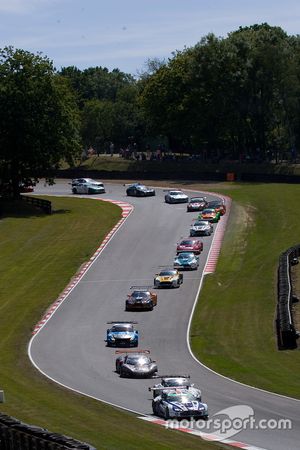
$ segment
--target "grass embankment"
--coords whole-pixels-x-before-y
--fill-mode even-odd
[[[102,156],[91,156],[82,163],[78,162],[77,167],[81,169],[105,172],[108,174],[114,172],[126,172],[142,174],[152,173],[160,176],[165,175],[168,179],[170,176],[178,176],[184,174],[185,178],[194,177],[198,174],[206,174],[234,172],[238,175],[243,173],[256,174],[300,175],[300,165],[284,163],[277,164],[269,163],[241,163],[234,161],[222,161],[218,163],[209,163],[198,160],[190,160],[184,159],[161,161],[143,161],[129,160],[116,156],[112,157],[108,155]],[[66,165],[64,168],[68,168]]]
[[[120,218],[121,210],[116,206],[104,202],[84,199],[52,198],[54,210],[53,216],[46,216],[27,204],[17,203],[9,207],[4,204],[4,212],[0,223],[0,387],[5,390],[6,402],[0,406],[0,411],[16,417],[25,422],[41,426],[55,432],[59,432],[90,443],[98,449],[176,449],[180,448],[209,450],[226,448],[220,444],[214,445],[176,431],[171,432],[137,419],[130,413],[123,412],[91,399],[70,392],[54,384],[39,374],[30,363],[27,356],[27,346],[33,328],[45,309],[55,300],[83,262],[87,260],[107,233]]]
[[[194,317],[191,332],[191,342],[194,353],[204,363],[218,372],[245,383],[278,393],[300,398],[300,386],[298,374],[300,370],[300,349],[292,351],[278,351],[276,347],[276,337],[274,327],[278,259],[280,254],[291,246],[299,243],[300,217],[298,213],[300,204],[300,185],[257,184],[241,185],[236,184],[234,189],[224,192],[231,196],[234,201],[216,273],[206,276]]]

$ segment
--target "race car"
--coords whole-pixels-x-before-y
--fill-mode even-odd
[[[152,188],[147,187],[144,185],[139,183],[136,183],[131,185],[126,189],[126,191],[127,196],[146,197],[144,196],[155,196],[156,194],[154,189]]]
[[[127,351],[116,351],[116,354],[120,354],[119,355],[116,360],[116,372],[119,373],[120,377],[139,378],[137,377],[148,378],[154,376],[158,370],[157,366],[156,361],[152,360],[149,355],[151,351],[147,350],[141,350],[139,351],[129,350]]]
[[[76,179],[73,179],[71,183],[72,187],[72,190],[73,194],[98,194],[105,193],[105,188],[103,183],[94,180],[89,178],[80,178]]]
[[[138,342],[139,332],[133,328],[133,324],[137,324],[137,322],[129,322],[120,321],[116,322],[107,322],[107,324],[112,324],[111,328],[107,329],[107,333],[106,342],[109,347],[113,346],[117,347],[126,346],[130,347],[131,346],[138,347]]]
[[[199,256],[196,255],[192,252],[182,252],[177,255],[176,256],[174,260],[174,268],[178,269],[179,270],[189,269],[193,270],[197,270],[199,266]]]
[[[203,249],[203,243],[200,239],[196,239],[187,238],[182,240],[177,244],[177,253],[184,252],[189,251],[187,252],[192,252],[196,254],[200,254]]]
[[[215,201],[210,201],[207,206],[207,208],[212,208],[216,210],[218,213],[219,211],[221,216],[225,214],[226,212],[226,207],[225,203],[221,200],[217,200]]]
[[[188,418],[192,417],[197,418],[208,419],[208,408],[207,404],[203,403],[192,394],[190,390],[185,388],[167,387],[156,397],[152,401],[152,409],[154,414],[167,420],[171,418]]]
[[[190,382],[190,375],[160,375],[161,381],[159,384],[155,384],[152,388],[150,386],[148,389],[153,392],[153,398],[154,398],[161,394],[163,390],[167,387],[185,388],[189,390],[189,391],[197,400],[201,401],[201,390],[194,385],[194,384]]]
[[[152,286],[132,286],[133,291],[127,296],[125,307],[125,311],[134,310],[152,310],[157,304],[157,294],[151,290]]]
[[[198,216],[198,220],[206,220],[212,223],[215,223],[219,221],[221,216],[220,212],[217,212],[215,209],[211,208],[207,208],[200,212]]]
[[[158,288],[164,287],[173,288],[177,288],[182,284],[183,280],[183,274],[179,273],[178,269],[171,268],[170,269],[166,269],[162,270],[157,274],[156,275],[154,279],[154,286]]]
[[[165,196],[165,202],[168,203],[184,203],[188,202],[188,196],[185,194],[180,190],[170,190]]]
[[[189,199],[187,206],[187,212],[197,211],[201,211],[208,206],[207,205],[206,197],[193,197]]]
[[[213,226],[209,221],[205,220],[196,220],[192,225],[191,223],[190,231],[190,235],[191,237],[198,236],[210,236],[213,232]]]

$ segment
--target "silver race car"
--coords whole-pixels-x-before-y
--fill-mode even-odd
[[[188,389],[191,394],[201,402],[201,390],[194,385],[194,384],[190,382],[190,375],[160,375],[161,380],[160,383],[156,384],[151,388],[150,386],[149,391],[153,391],[153,398],[154,398],[161,394],[164,389],[169,387],[180,388],[184,388]]]
[[[197,220],[191,225],[190,230],[190,235],[191,237],[196,236],[210,236],[213,232],[213,226],[209,221],[203,220]]]
[[[120,374],[120,377],[137,378],[147,378],[151,377],[156,374],[158,369],[155,361],[151,359],[148,355],[151,354],[149,350],[132,351],[118,351],[114,352],[119,355],[116,360],[116,372]]]
[[[165,202],[168,203],[187,203],[188,201],[188,196],[185,194],[180,190],[170,190],[165,196]]]
[[[169,387],[171,388],[166,388],[156,397],[152,400],[152,404],[153,414],[154,414],[167,420],[171,418],[188,418],[192,417],[197,418],[208,419],[208,408],[207,404],[201,402],[191,393],[189,389],[183,388],[177,388]]]

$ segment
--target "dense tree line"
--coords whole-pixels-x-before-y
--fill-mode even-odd
[[[247,155],[264,160],[270,157],[271,152],[288,151],[299,146],[299,121],[300,115],[299,92],[300,85],[299,81],[300,43],[299,37],[290,37],[280,28],[264,24],[243,28],[229,34],[226,39],[217,38],[211,34],[203,38],[195,47],[176,53],[172,59],[148,79],[141,94],[141,99],[146,115],[146,119],[152,126],[152,132],[168,134],[170,142],[175,139],[179,146],[184,145],[191,150],[203,152],[216,157],[226,154],[236,157]]]
[[[148,62],[148,69],[137,78],[116,69],[112,71],[99,66],[81,71],[75,67],[66,67],[57,72],[47,57],[8,47],[0,50],[0,169],[1,185],[11,184],[16,193],[19,183],[29,176],[37,177],[58,166],[63,159],[70,162],[79,156],[83,148],[93,147],[97,152],[107,151],[110,142],[114,143],[116,149],[136,142],[139,149],[143,150],[147,142],[164,139],[172,150],[190,152],[207,159],[217,160],[224,158],[266,160],[278,158],[284,151],[290,159],[296,158],[296,149],[300,149],[300,36],[288,36],[281,28],[264,24],[241,28],[231,33],[225,38],[219,38],[212,34],[203,37],[195,46],[174,52],[172,57],[166,61],[153,60]]]

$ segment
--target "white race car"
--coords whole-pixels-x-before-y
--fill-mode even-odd
[[[184,388],[188,389],[191,394],[201,402],[201,390],[194,385],[194,384],[190,382],[190,375],[160,375],[161,383],[156,384],[151,388],[150,386],[149,391],[153,391],[153,398],[154,398],[161,394],[164,389],[172,387],[175,388]]]
[[[188,196],[185,194],[180,190],[170,190],[165,196],[165,202],[168,203],[187,203],[188,201]]]
[[[192,417],[197,418],[208,419],[208,408],[207,404],[201,402],[191,393],[189,389],[181,388],[174,388],[166,388],[156,397],[152,401],[153,414],[154,414],[167,420],[171,418],[188,418]]]
[[[89,178],[79,178],[77,179],[73,179],[71,183],[72,187],[72,190],[73,194],[98,194],[105,193],[105,188],[103,183]]]
[[[210,236],[213,232],[213,226],[209,221],[205,220],[197,220],[191,225],[190,230],[190,235],[191,237],[198,236]]]

